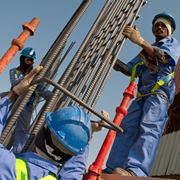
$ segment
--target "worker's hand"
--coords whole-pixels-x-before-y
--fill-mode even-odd
[[[100,121],[96,123],[97,122],[93,123],[92,124],[92,131],[95,132],[101,131],[103,128],[104,127],[101,125],[106,123],[102,120],[100,120]],[[109,113],[104,110],[102,110],[101,113],[104,117],[109,119]]]
[[[32,70],[31,70],[29,74],[27,74],[21,82],[17,85],[13,87],[13,91],[18,95],[21,95],[22,94],[29,89],[31,81],[33,80],[34,76],[40,72],[43,68],[42,66],[37,66]]]
[[[125,29],[124,29],[122,34],[124,35],[130,40],[136,44],[140,46],[143,44],[144,40],[141,36],[140,32],[136,29],[130,26],[126,26]]]

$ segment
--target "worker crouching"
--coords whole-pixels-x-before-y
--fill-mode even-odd
[[[71,106],[62,108],[54,112],[47,113],[44,127],[40,131],[36,138],[34,152],[30,152],[20,153],[16,155],[11,151],[6,149],[1,143],[0,148],[0,180],[35,180],[39,179],[46,180],[44,179],[50,180],[73,179],[78,180],[82,179],[83,175],[85,172],[89,146],[88,144],[92,134],[92,129],[89,117],[86,112],[77,106]],[[3,129],[7,123],[8,115],[12,105],[16,101],[17,97],[27,91],[33,78],[42,68],[41,66],[36,67],[27,75],[24,78],[18,85],[14,86],[12,90],[5,97],[0,100],[0,133],[2,133]]]

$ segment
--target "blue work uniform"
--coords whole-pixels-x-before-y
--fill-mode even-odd
[[[47,88],[42,84],[39,84],[35,93],[33,93],[24,109],[22,111],[18,119],[17,120],[17,124],[15,132],[15,140],[13,145],[13,149],[14,153],[20,153],[23,148],[29,136],[28,132],[29,132],[30,125],[31,121],[31,117],[33,112],[34,107],[33,107],[36,96],[37,95],[41,96],[42,97],[47,100],[49,100],[52,96],[52,92],[45,89]],[[25,75],[22,71],[20,71],[16,68],[12,68],[14,69],[10,69],[10,82],[12,87],[13,87],[23,80]]]
[[[161,87],[153,94],[147,96],[143,96],[134,100],[128,109],[128,115],[122,120],[121,126],[125,132],[121,134],[117,134],[108,158],[106,165],[107,166],[106,171],[110,173],[116,168],[118,167],[131,170],[139,176],[149,176],[153,161],[155,158],[161,135],[162,135],[166,122],[168,116],[167,111],[169,103],[172,103],[173,97],[174,99],[175,89],[174,81],[172,78],[168,83]],[[151,90],[158,80],[162,79],[165,76],[173,72],[175,68],[176,63],[180,55],[180,46],[179,42],[175,39],[171,37],[167,37],[157,43],[153,44],[154,47],[158,47],[169,55],[169,60],[168,64],[159,63],[158,68],[159,68],[158,72],[154,72],[144,65],[138,67],[137,70],[141,74],[139,78],[138,85],[138,90],[142,95],[146,95],[151,92]],[[139,55],[137,56],[127,64],[130,70],[137,63],[140,61]]]
[[[8,150],[1,144],[0,145],[0,180],[16,180],[16,157],[20,158],[26,161],[28,168],[29,180],[36,180],[40,178],[42,178],[48,175],[49,174],[54,174],[57,178],[59,180],[81,180],[86,169],[86,164],[88,152],[89,147],[87,145],[85,152],[82,154],[75,156],[74,156],[67,161],[65,163],[60,170],[57,168],[57,164],[54,163],[44,159],[37,154],[32,152],[28,152],[16,155],[12,152]],[[11,100],[7,98],[9,97],[5,97],[0,100],[0,133],[1,135],[3,129],[6,124],[7,118],[12,106]]]

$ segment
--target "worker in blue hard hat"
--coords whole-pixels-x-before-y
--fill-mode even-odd
[[[69,179],[80,180],[85,172],[88,153],[88,144],[92,134],[92,129],[89,117],[87,113],[78,106],[70,106],[54,111],[56,112],[51,112],[46,115],[45,122],[46,122],[44,126],[40,131],[36,138],[34,152],[27,152],[16,155],[11,151],[7,150],[4,146],[0,144],[0,179],[5,180],[29,180],[35,180],[39,179],[56,180],[56,179],[61,180]],[[9,92],[7,96],[6,96],[0,100],[0,135],[3,129],[7,122],[7,117],[13,103],[19,95],[23,93],[28,89],[34,75],[35,75],[43,68],[39,66],[34,69],[17,85],[13,87],[12,91]],[[96,123],[96,129],[100,130],[102,128],[98,128]]]
[[[20,65],[18,67],[10,69],[10,79],[11,87],[12,87],[17,84],[23,79],[25,75],[29,73],[33,68],[34,61],[36,58],[36,54],[34,49],[30,47],[27,47],[22,50],[20,54],[21,54],[20,59],[19,57],[20,61]],[[1,93],[0,96],[1,98],[7,94],[9,92],[3,92],[5,93]]]
[[[10,78],[11,88],[17,84],[23,79],[25,75],[29,73],[33,68],[34,61],[36,58],[36,54],[34,49],[30,47],[27,47],[22,50],[20,54],[21,54],[19,60],[20,58],[20,65],[17,67],[10,69],[9,74],[10,72]],[[9,92],[2,92],[4,93],[0,93],[0,97],[2,98]]]
[[[27,74],[33,69],[34,60],[36,59],[36,54],[34,49],[30,47],[27,47],[22,50],[20,54],[21,54],[19,60],[20,58],[20,65],[18,67],[11,69],[10,70],[10,79],[11,85],[12,87],[19,83],[24,77]]]
[[[137,29],[130,26],[126,26],[123,31],[123,35],[135,44],[141,47],[142,50],[136,57],[126,64],[119,60],[115,64],[114,69],[123,73],[128,76],[131,76],[131,81],[135,81],[135,78],[138,78],[138,90],[136,99],[133,101],[128,110],[128,115],[122,120],[121,126],[124,130],[124,134],[117,134],[107,161],[105,172],[119,174],[123,176],[149,176],[155,158],[161,135],[162,135],[167,120],[168,114],[167,109],[172,102],[175,94],[174,73],[175,67],[179,57],[180,57],[180,44],[172,35],[176,28],[176,23],[173,16],[171,14],[163,12],[155,16],[152,22],[152,31],[155,38],[155,43],[151,44],[145,40]]]
[[[39,84],[35,92],[30,98],[30,100],[22,111],[17,120],[17,124],[15,132],[15,139],[14,143],[13,148],[14,153],[18,153],[22,150],[25,143],[29,136],[29,131],[31,120],[32,115],[35,105],[36,100],[39,96],[44,98],[44,99],[48,100],[52,97],[52,92],[47,90],[47,89],[44,84]],[[36,54],[35,50],[31,47],[26,47],[21,51],[20,56],[20,65],[17,67],[10,69],[10,77],[11,89],[16,85],[23,80],[26,75],[33,69],[33,65],[36,58]]]

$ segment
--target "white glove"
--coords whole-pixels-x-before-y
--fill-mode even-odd
[[[136,29],[130,26],[126,26],[122,33],[124,35],[130,40],[136,44],[140,46],[143,44],[144,40],[141,36],[140,32]]]
[[[35,75],[39,73],[43,68],[44,67],[37,65],[39,66],[37,66],[32,70],[31,70],[29,74],[27,74],[21,82],[17,85],[13,87],[13,91],[18,95],[21,95],[22,94],[29,89],[30,85],[30,84],[32,81]]]

